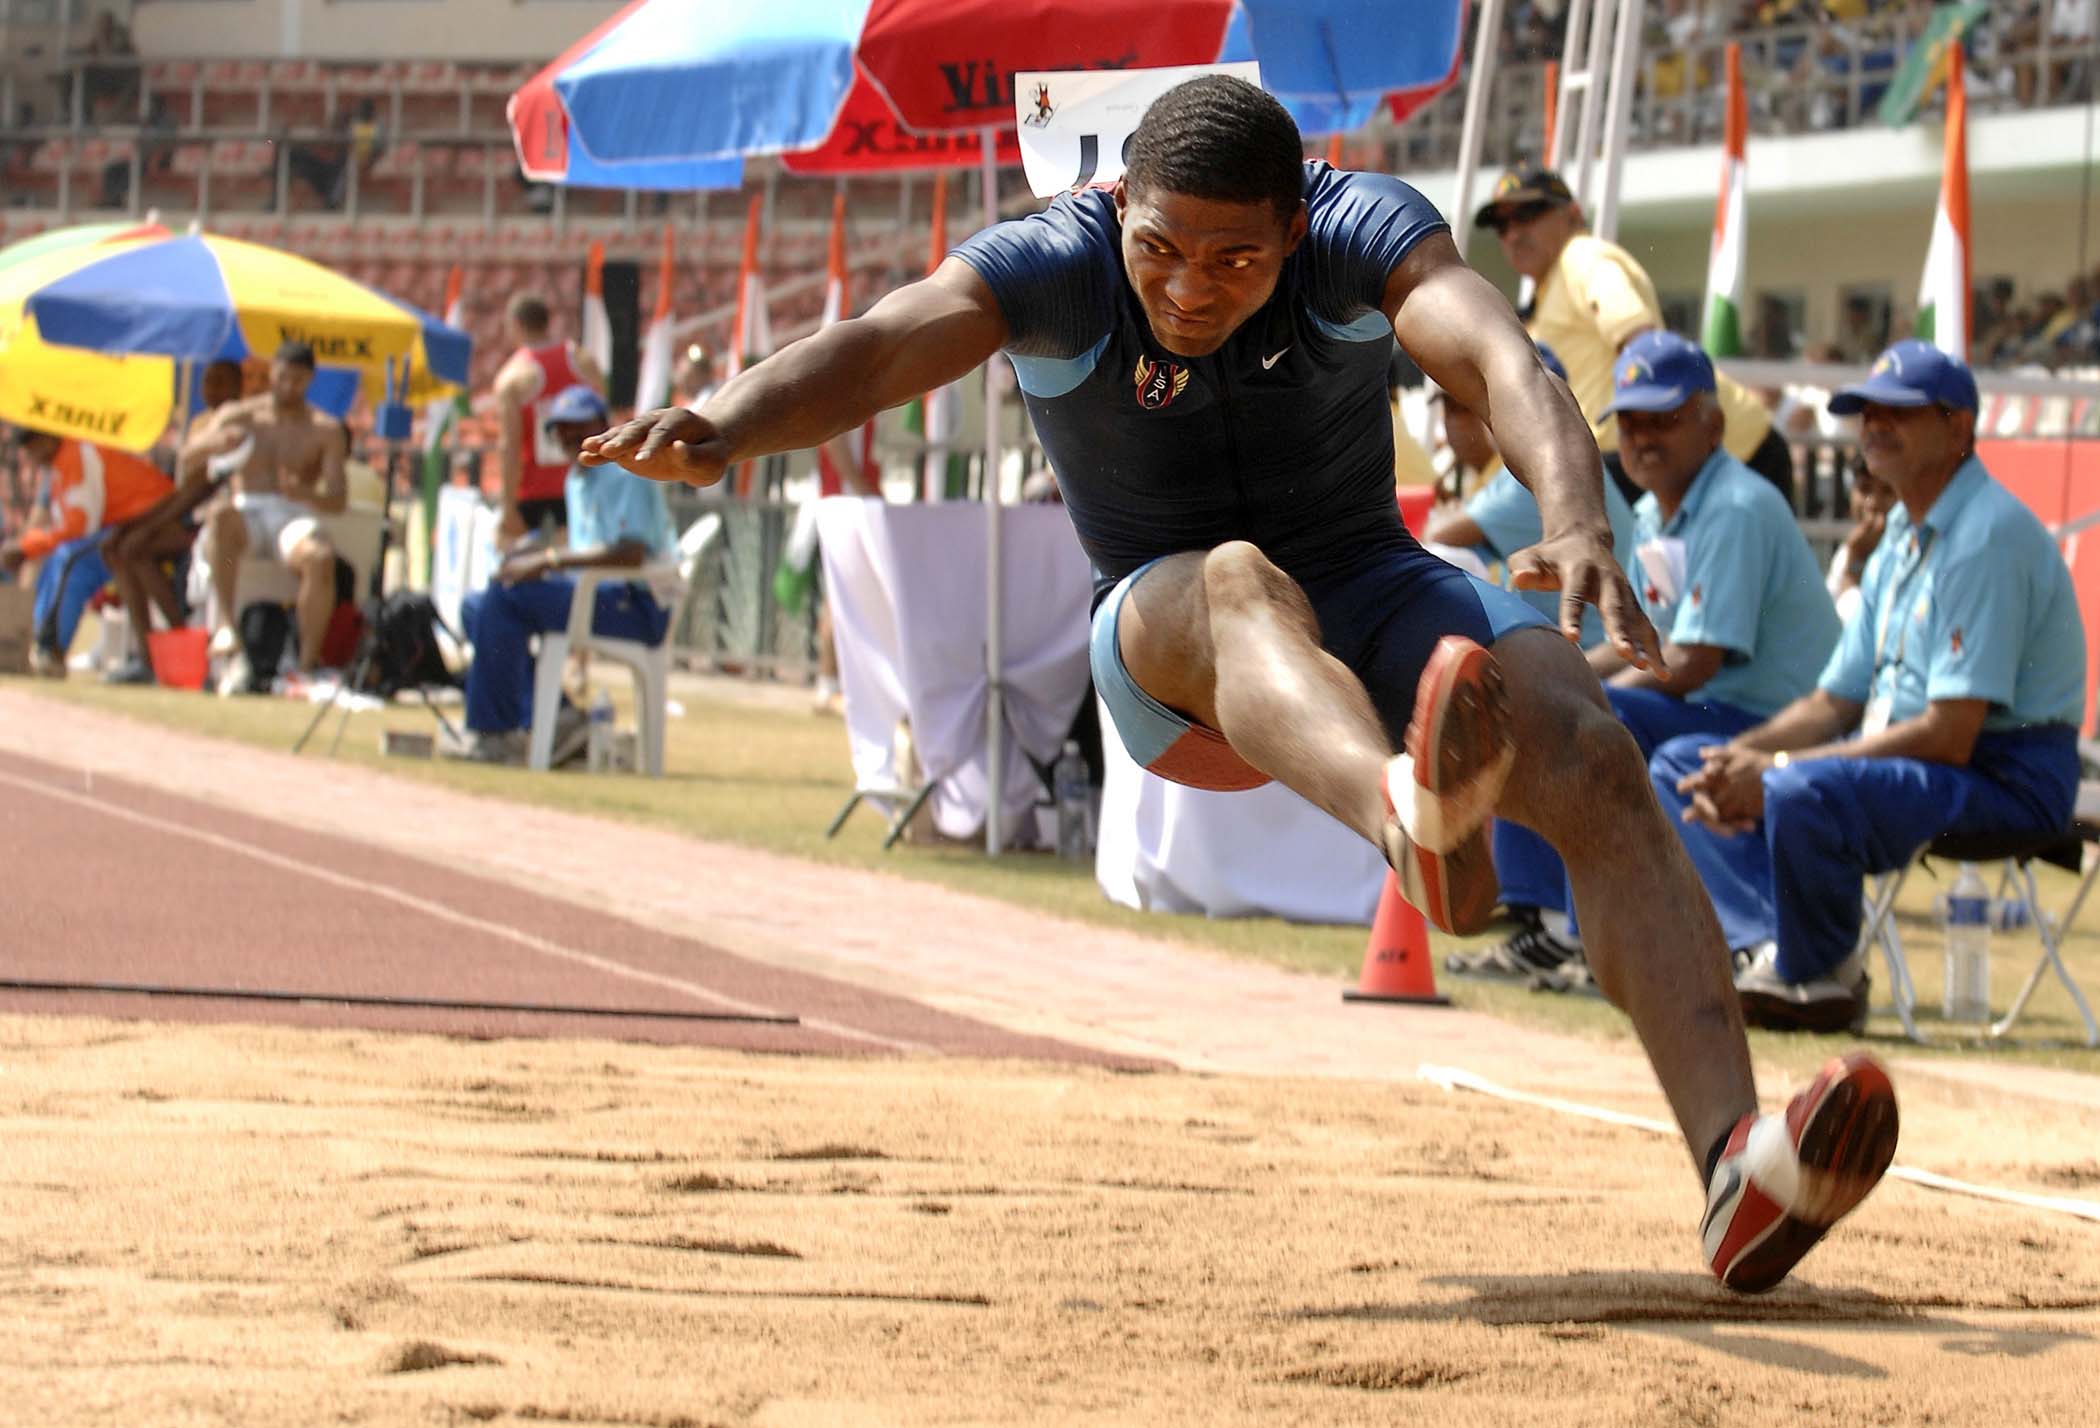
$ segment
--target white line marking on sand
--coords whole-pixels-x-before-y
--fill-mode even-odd
[[[287,871],[370,896],[381,898],[439,920],[502,938],[540,954],[580,965],[626,980],[679,992],[736,1011],[766,1015],[787,1015],[780,1009],[731,997],[691,981],[645,970],[559,944],[516,928],[457,911],[442,904],[381,884],[347,875],[218,834],[173,822],[0,770],[0,782],[160,831],[185,837]],[[930,1052],[933,1048],[921,1043],[886,1036],[820,1018],[800,1017],[800,1024],[823,1033],[906,1052]]]
[[[1448,1091],[1467,1090],[1512,1102],[1535,1106],[1564,1114],[1673,1136],[1679,1133],[1674,1123],[1504,1087],[1461,1068],[1423,1064],[1418,1066],[1417,1076]],[[1890,1167],[1888,1175],[1929,1189],[2071,1215],[2100,1223],[2100,1203],[2073,1197],[2047,1196],[1972,1183],[1897,1164]]]

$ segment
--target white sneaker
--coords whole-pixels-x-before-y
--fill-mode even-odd
[[[1885,1069],[1869,1054],[1854,1051],[1829,1062],[1780,1115],[1745,1115],[1732,1130],[1708,1186],[1708,1207],[1700,1228],[1705,1257],[1713,1273],[1732,1289],[1756,1294],[1777,1285],[1835,1222],[1854,1209],[1879,1182],[1893,1158],[1900,1126],[1895,1094]]]
[[[1499,889],[1489,834],[1490,817],[1513,762],[1508,706],[1499,669],[1489,651],[1465,637],[1447,636],[1440,640],[1419,679],[1415,706],[1401,753],[1388,762],[1382,788],[1389,817],[1383,831],[1384,852],[1399,876],[1402,893],[1436,928],[1463,934],[1479,931],[1491,921]]]
[[[1855,955],[1836,966],[1827,975],[1804,982],[1788,982],[1778,971],[1776,943],[1767,941],[1752,949],[1749,963],[1736,972],[1734,982],[1747,1024],[1769,1029],[1820,1032],[1863,1031],[1867,1015],[1869,980],[1864,959]]]
[[[253,682],[251,665],[244,651],[237,647],[226,659],[216,686],[216,692],[221,698],[251,693]]]

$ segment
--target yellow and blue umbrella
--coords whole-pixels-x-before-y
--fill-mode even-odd
[[[268,356],[287,340],[308,342],[322,368],[311,400],[328,410],[346,409],[360,384],[372,396],[415,401],[467,382],[471,338],[413,306],[289,253],[216,234],[172,235],[156,228],[70,240],[46,234],[41,249],[8,261],[15,250],[0,251],[0,414],[137,450],[149,446],[165,426],[173,403],[175,363]],[[34,388],[41,410],[32,416],[6,395],[10,387]],[[122,358],[123,378],[88,359]]]
[[[174,396],[169,363],[165,358],[116,356],[47,344],[19,303],[0,300],[0,420],[29,425],[59,434],[140,451],[150,446],[165,428]],[[79,249],[169,235],[162,228],[133,224],[102,224],[60,229],[0,249],[0,294],[69,270],[80,261]]]

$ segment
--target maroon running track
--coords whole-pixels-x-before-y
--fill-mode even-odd
[[[1134,1067],[1154,1064],[990,1025],[867,988],[754,960],[619,918],[615,891],[599,911],[336,836],[317,834],[108,776],[89,777],[17,754],[0,752],[0,980],[151,985],[171,994],[0,990],[0,1011],[418,1032],[477,1037],[601,1037],[782,1053],[935,1054],[1025,1058]],[[619,1017],[583,1014],[227,1000],[180,994],[180,989],[242,989],[305,994],[797,1017],[795,1025]]]

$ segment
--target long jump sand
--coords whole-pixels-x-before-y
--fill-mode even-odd
[[[484,848],[491,804],[362,770],[198,741],[0,691],[0,728],[38,718],[37,756],[321,828],[346,797],[395,852],[438,854],[591,906],[617,868],[628,916],[786,965],[821,969],[977,1018],[1181,1066],[1152,1073],[919,1055],[776,1056],[578,1039],[467,1041],[381,1032],[0,1017],[0,1423],[248,1422],[753,1424],[1591,1422],[2083,1423],[2100,1370],[2100,1231],[2070,1217],[1890,1185],[1774,1296],[1728,1297],[1701,1272],[1692,1235],[1699,1195],[1681,1147],[1644,1133],[1434,1089],[1412,1078],[1421,1060],[1464,1065],[1502,1081],[1654,1116],[1662,1107],[1637,1056],[1468,1015],[1342,1008],[1330,983],[992,907],[937,889],[710,847],[696,887],[691,842],[605,824],[579,849],[577,818],[507,809],[505,848]],[[2100,1101],[2086,1079],[1898,1062],[1908,1163],[2058,1196],[2100,1194]]]

